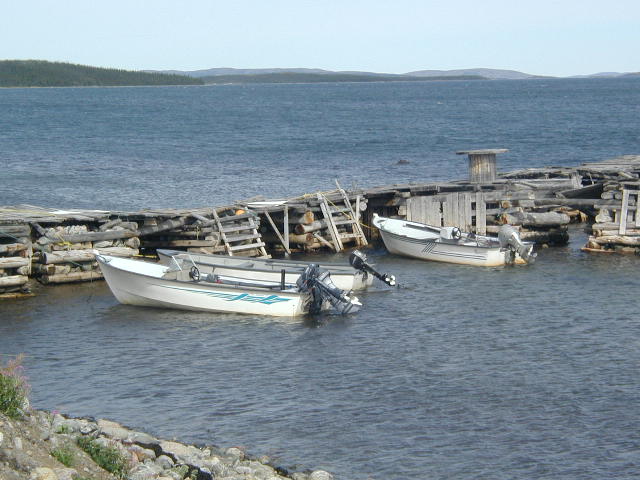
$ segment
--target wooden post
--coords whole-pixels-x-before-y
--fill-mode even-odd
[[[289,220],[288,207],[285,203],[284,209],[283,230],[284,233],[285,249],[288,252],[290,252],[289,231]]]
[[[622,195],[621,208],[619,230],[619,235],[626,235],[626,227],[628,211],[629,191],[623,188]]]
[[[269,213],[268,211],[264,211],[264,213],[274,231],[284,248],[287,254],[291,253],[288,245],[288,241],[286,241],[280,233]],[[286,221],[284,224],[285,226],[284,231],[287,232],[288,230],[288,224]]]
[[[500,153],[504,153],[508,151],[507,149],[485,149],[481,150],[468,150],[455,152],[459,155],[468,154],[470,181],[473,183],[491,183],[495,181],[497,175],[496,164],[496,155]]]
[[[486,204],[483,192],[476,192],[476,207],[475,212],[476,224],[475,233],[479,235],[486,235],[487,231],[486,226]]]

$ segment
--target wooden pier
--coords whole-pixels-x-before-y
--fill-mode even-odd
[[[460,151],[470,157],[470,179],[449,182],[394,185],[346,191],[337,184],[329,190],[280,200],[250,199],[233,205],[193,209],[125,211],[59,210],[27,205],[0,207],[0,295],[8,297],[29,291],[32,280],[45,284],[91,281],[102,277],[93,252],[123,256],[153,255],[158,247],[205,253],[264,257],[304,251],[328,250],[338,252],[348,248],[362,247],[378,239],[378,232],[371,228],[373,213],[443,226],[452,226],[480,234],[495,234],[502,224],[509,223],[518,229],[523,240],[543,245],[567,244],[569,223],[584,223],[592,232],[584,250],[590,252],[640,253],[640,217],[636,214],[640,191],[640,155],[630,155],[574,167],[554,167],[525,169],[503,174],[497,174],[495,156],[507,149]]]

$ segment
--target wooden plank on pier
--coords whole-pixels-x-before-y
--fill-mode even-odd
[[[485,194],[481,192],[476,192],[476,207],[475,211],[476,225],[475,233],[481,235],[486,235],[487,231],[486,218],[486,210]]]
[[[622,194],[620,218],[619,235],[625,235],[626,231],[627,216],[628,212],[629,191],[624,188]]]
[[[463,231],[467,232],[471,231],[472,222],[471,201],[471,193],[467,192],[461,192],[458,196],[458,227]]]
[[[458,226],[459,216],[458,218],[459,198],[459,194],[456,192],[447,195],[446,199],[443,203],[443,226]]]

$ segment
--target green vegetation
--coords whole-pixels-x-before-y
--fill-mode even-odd
[[[62,464],[67,467],[71,467],[75,461],[75,455],[73,449],[69,445],[66,445],[56,448],[51,451],[51,455],[55,458]]]
[[[66,425],[62,425],[58,427],[55,433],[60,434],[71,434],[72,432],[71,428],[70,428]]]
[[[20,418],[24,410],[29,405],[28,400],[29,386],[23,374],[23,368],[21,364],[23,359],[23,355],[19,355],[11,360],[4,366],[0,365],[0,412],[11,418]]]
[[[66,63],[35,60],[5,60],[0,62],[0,87],[52,87],[75,86],[122,86],[201,85],[204,83],[199,79],[181,75],[142,72],[93,67]]]
[[[486,78],[480,76],[472,75],[448,76],[426,77],[395,75],[385,75],[345,73],[309,73],[287,72],[281,72],[277,73],[220,75],[201,77],[205,84],[251,83],[315,83],[338,82],[377,82],[400,81],[407,82],[411,81],[462,80],[481,80]]]
[[[93,460],[97,464],[105,470],[120,478],[124,478],[127,468],[127,460],[117,448],[103,446],[94,439],[80,436],[77,439],[78,446],[87,453]]]

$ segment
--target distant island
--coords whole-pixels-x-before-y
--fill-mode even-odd
[[[331,71],[319,69],[295,68],[286,69],[282,68],[252,69],[218,68],[190,71],[169,70],[159,71],[154,70],[134,71],[97,67],[39,60],[0,60],[0,87],[58,87],[81,86],[145,86],[280,83],[372,82],[397,82],[479,80],[506,80],[547,79],[559,77],[538,76],[512,70],[479,68],[451,70],[422,70],[399,74],[392,74],[357,71]],[[568,78],[623,78],[640,77],[640,72],[630,73],[607,72]]]
[[[399,75],[369,74],[365,73],[341,73],[339,72],[327,73],[275,72],[273,73],[239,74],[223,75],[217,75],[198,77],[206,84],[251,83],[310,83],[343,82],[396,82],[401,81],[406,82],[410,81],[459,80],[483,80],[484,78],[476,75],[442,76],[426,77]]]
[[[0,87],[59,87],[82,86],[149,86],[172,85],[202,85],[203,81],[191,76],[162,73],[155,73],[95,67],[66,63],[35,60],[1,60],[0,65]]]

